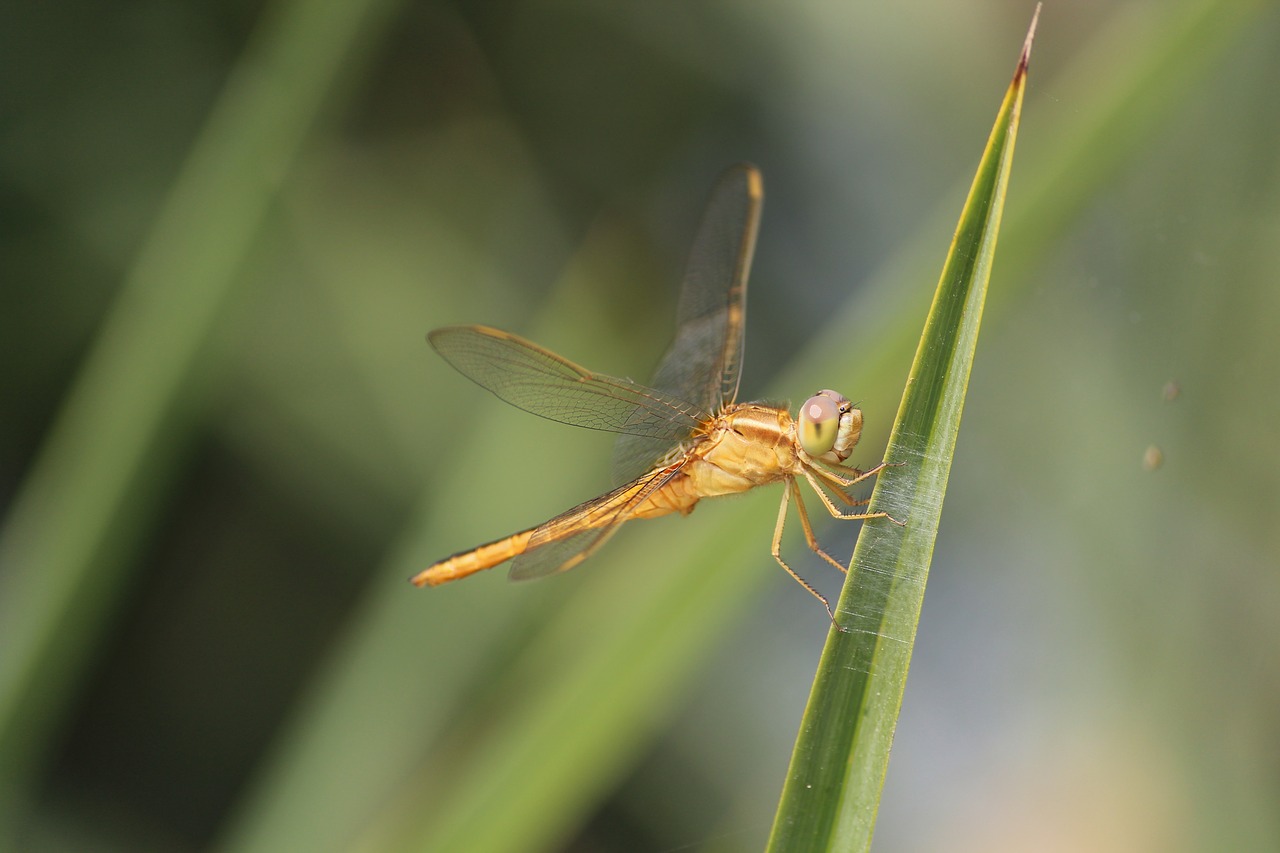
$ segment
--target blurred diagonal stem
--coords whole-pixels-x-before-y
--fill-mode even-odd
[[[13,794],[56,721],[97,634],[105,625],[134,564],[130,551],[157,516],[154,509],[188,440],[192,418],[208,389],[210,339],[273,199],[340,75],[387,17],[391,0],[338,3],[290,0],[270,8],[212,110],[123,285],[0,532],[0,794],[0,810]]]

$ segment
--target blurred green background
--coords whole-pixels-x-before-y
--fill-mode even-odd
[[[856,463],[878,460],[959,206],[1019,52],[1032,3],[641,3],[71,3],[0,6],[0,758],[0,847],[23,850],[755,850],[764,843],[828,619],[767,555],[777,490],[701,507],[693,517],[635,524],[583,569],[536,584],[508,584],[498,571],[441,590],[415,591],[404,578],[435,559],[542,520],[606,487],[610,437],[541,421],[500,404],[450,370],[423,341],[427,329],[461,321],[508,327],[597,370],[643,378],[669,340],[680,268],[705,196],[723,165],[749,159],[765,171],[766,203],[751,288],[743,397],[797,398],[834,386],[861,403],[868,425]],[[1264,2],[1050,2],[1043,11],[991,296],[878,827],[877,850],[1277,850],[1280,839],[1280,535],[1277,514],[1280,341],[1279,10]],[[834,595],[840,583],[791,530],[785,548],[819,588]],[[829,551],[848,555],[856,528],[824,524]]]

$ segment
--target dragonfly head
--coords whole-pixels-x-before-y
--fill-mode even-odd
[[[863,421],[861,411],[842,395],[832,390],[823,390],[806,400],[800,409],[797,430],[797,436],[802,448],[812,457],[825,462],[840,464],[850,455],[860,436]]]

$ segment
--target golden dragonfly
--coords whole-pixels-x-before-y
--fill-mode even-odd
[[[794,499],[808,547],[843,573],[846,567],[819,546],[796,481],[807,480],[831,515],[841,519],[888,518],[887,514],[856,511],[869,501],[852,497],[847,489],[883,470],[883,462],[866,471],[843,464],[860,438],[863,413],[836,391],[824,390],[806,400],[794,419],[786,407],[759,402],[736,403],[744,345],[745,295],[763,200],[762,176],[754,166],[739,163],[717,180],[693,243],[678,303],[677,333],[648,386],[588,370],[514,334],[483,326],[453,326],[433,330],[427,337],[438,353],[462,374],[511,405],[557,422],[621,434],[614,452],[615,488],[539,525],[442,559],[411,578],[417,586],[444,584],[511,560],[510,579],[532,579],[572,569],[600,548],[626,521],[692,511],[700,499],[743,492],[781,480],[784,490],[772,542],[772,557],[822,603],[835,623],[829,600],[794,571],[781,556],[781,541],[790,501]]]

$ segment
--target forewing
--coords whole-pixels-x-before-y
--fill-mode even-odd
[[[676,337],[663,357],[650,383],[660,393],[688,402],[705,411],[716,412],[736,399],[743,355],[747,283],[763,201],[762,179],[752,165],[739,164],[726,171],[714,186],[692,247],[679,298]],[[614,453],[614,483],[626,482],[643,472],[666,450],[662,445],[633,434],[620,438]]]
[[[433,330],[428,336],[430,343],[457,371],[507,402],[523,410],[559,422],[594,429],[610,431],[661,441],[667,447],[686,438],[712,416],[696,406],[625,379],[593,373],[516,335],[483,326],[455,326]]]
[[[647,498],[672,479],[684,467],[682,463],[653,472],[597,498],[579,505],[539,526],[532,534],[525,552],[514,560],[509,573],[511,580],[528,580],[569,570],[583,561],[604,544]]]
[[[658,390],[713,412],[736,399],[743,352],[746,290],[763,200],[762,180],[756,167],[741,163],[727,170],[715,185],[692,246],[679,300],[676,337],[660,363],[651,383]]]

